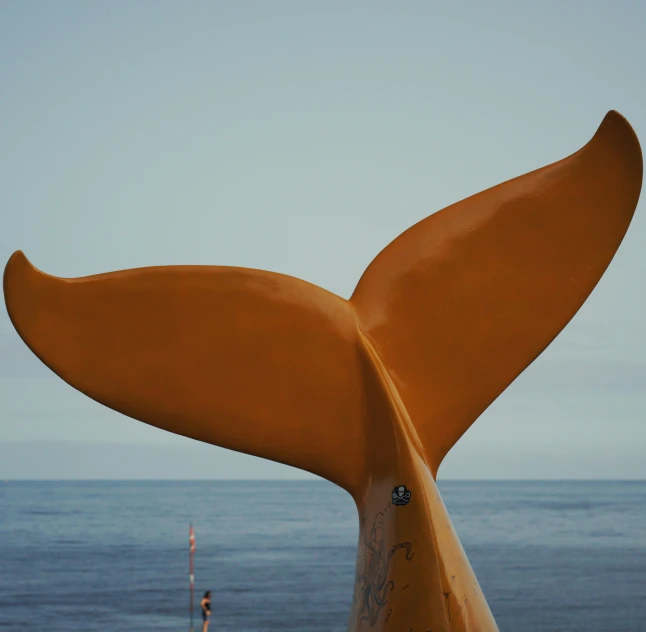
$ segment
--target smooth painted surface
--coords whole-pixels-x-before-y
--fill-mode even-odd
[[[350,301],[293,278],[262,271],[216,267],[173,267],[140,269],[69,280],[43,275],[18,251],[7,264],[4,280],[5,299],[12,322],[29,347],[62,378],[94,399],[129,416],[176,433],[306,469],[344,487],[356,500],[361,521],[354,602],[348,630],[357,630],[365,621],[373,628],[491,631],[497,628],[438,494],[433,480],[446,453],[487,406],[533,361],[574,315],[599,280],[623,239],[638,201],[642,178],[642,154],[633,130],[621,115],[610,111],[591,142],[569,158],[503,184],[447,208],[412,227],[382,251],[364,273]],[[390,504],[394,489],[404,485],[413,494],[409,505]],[[410,586],[406,592],[394,591],[400,582]]]

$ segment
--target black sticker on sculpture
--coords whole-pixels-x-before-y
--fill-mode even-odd
[[[401,506],[408,504],[411,498],[411,493],[405,486],[401,485],[394,488],[392,492],[392,502],[394,505]]]

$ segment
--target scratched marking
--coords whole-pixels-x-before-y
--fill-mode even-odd
[[[362,575],[357,568],[355,595],[353,603],[360,618],[360,623],[367,621],[372,628],[376,624],[380,613],[387,603],[388,591],[392,592],[395,586],[394,581],[388,579],[388,573],[392,559],[398,550],[402,549],[406,551],[406,560],[411,561],[414,556],[411,542],[399,542],[387,550],[385,545],[384,526],[384,513],[378,512],[376,516],[368,538],[364,540],[364,553],[365,567]],[[390,509],[390,502],[385,510]]]

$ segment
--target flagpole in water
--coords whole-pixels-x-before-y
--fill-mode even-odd
[[[194,564],[195,542],[195,538],[192,523],[189,523],[189,572],[190,594],[190,632],[193,632],[194,595]]]

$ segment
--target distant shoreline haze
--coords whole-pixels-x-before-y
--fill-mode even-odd
[[[0,481],[37,480],[226,480],[322,480],[304,471],[198,442],[133,443],[70,441],[0,441]],[[439,471],[438,480],[501,481],[581,480],[602,481],[646,480],[646,470],[640,450],[608,451],[604,454],[570,453],[565,445],[557,452],[520,450],[516,452],[483,450],[477,451],[469,446],[461,448],[459,443],[448,456]]]

